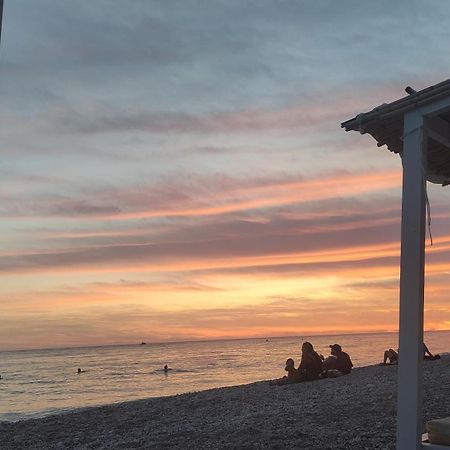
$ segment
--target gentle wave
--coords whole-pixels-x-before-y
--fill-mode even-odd
[[[197,373],[200,371],[196,370],[181,369],[173,368],[169,368],[167,371],[163,369],[156,369],[153,371],[149,373],[152,374],[158,374],[156,375],[175,373]]]

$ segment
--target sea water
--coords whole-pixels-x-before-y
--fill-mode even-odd
[[[284,374],[284,362],[291,356],[299,364],[301,343],[306,340],[312,342],[316,350],[326,356],[329,352],[329,344],[339,343],[351,356],[355,367],[380,363],[385,348],[398,348],[398,335],[393,333],[377,334],[358,334],[323,336],[312,336],[172,343],[16,351],[0,352],[0,420],[14,421],[34,417],[38,417],[82,407],[107,404],[150,397],[164,396],[221,387],[248,383],[280,377]],[[450,349],[450,330],[425,333],[425,341],[432,353],[447,353]],[[163,368],[166,364],[172,369],[165,373]],[[78,368],[82,368],[82,373],[77,373]]]

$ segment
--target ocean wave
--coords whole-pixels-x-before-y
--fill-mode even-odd
[[[156,369],[149,373],[152,374],[159,374],[163,373],[167,374],[172,373],[198,373],[198,370],[190,369],[183,369],[173,368],[169,368],[168,372],[163,369]]]
[[[30,381],[29,381],[18,383],[17,384],[27,385],[32,384],[30,385],[36,384],[41,385],[39,384],[50,385],[60,384],[63,381],[61,380],[32,380]]]

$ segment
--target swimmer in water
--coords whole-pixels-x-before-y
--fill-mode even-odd
[[[169,365],[165,365],[163,371],[164,369],[165,374],[166,373],[171,370],[173,370],[167,366]]]
[[[83,373],[82,372],[81,368],[78,368],[77,373],[79,374]]]

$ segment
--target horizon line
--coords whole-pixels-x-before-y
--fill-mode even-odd
[[[135,343],[121,343],[97,345],[85,345],[57,347],[43,347],[15,349],[0,349],[0,353],[12,352],[29,351],[65,350],[73,349],[115,347],[135,346],[148,345],[175,344],[188,343],[215,342],[246,340],[260,340],[271,339],[294,338],[324,337],[331,336],[369,335],[380,334],[398,334],[398,330],[394,331],[386,331],[353,332],[316,334],[271,336],[223,338],[211,339],[195,339],[166,341],[159,341],[149,342],[143,341]],[[441,332],[450,331],[450,329],[442,329],[438,330],[432,329],[424,330],[424,332]]]

